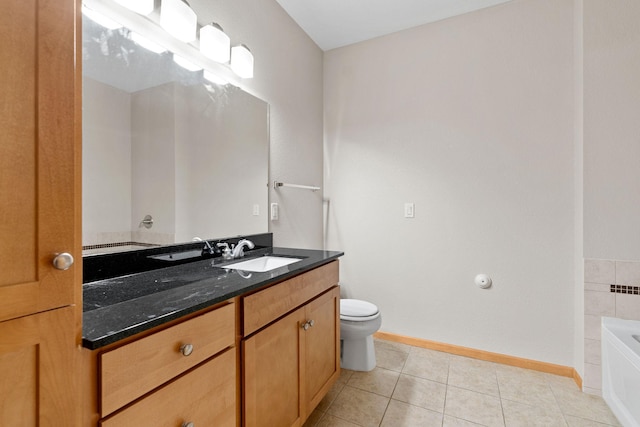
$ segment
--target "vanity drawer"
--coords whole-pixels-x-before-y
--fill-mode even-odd
[[[153,393],[131,406],[101,422],[102,427],[154,426],[159,427],[177,427],[191,422],[196,426],[213,426],[236,427],[236,360],[235,349],[231,349]]]
[[[243,298],[243,335],[247,336],[334,286],[338,284],[339,270],[337,260],[322,266],[301,275],[277,284]]]
[[[223,350],[234,345],[235,337],[235,304],[230,303],[222,307],[120,347],[101,354],[99,359],[100,365],[100,408],[102,417],[107,415]],[[183,354],[181,347],[187,344],[192,345],[193,351],[187,355]]]

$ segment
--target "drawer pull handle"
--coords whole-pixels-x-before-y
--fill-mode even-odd
[[[195,427],[195,424],[192,422],[183,422],[181,427]]]
[[[180,352],[181,352],[183,356],[188,356],[192,354],[194,348],[192,344],[185,344],[180,347]],[[186,426],[188,427],[192,427],[193,425],[192,423],[188,423],[191,424]],[[182,425],[185,426],[185,424]]]
[[[307,330],[311,327],[313,327],[315,322],[313,321],[315,320],[309,320],[301,325],[302,329]]]

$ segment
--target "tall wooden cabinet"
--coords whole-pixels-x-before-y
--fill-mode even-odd
[[[76,98],[76,0],[5,0],[0,17],[0,61],[2,65],[0,127],[0,376],[0,425],[41,426],[72,426],[77,424],[74,401],[74,366],[76,347],[80,337],[79,303],[81,299],[80,180],[79,120],[80,110]],[[63,252],[72,254],[78,261],[66,271],[53,268],[54,257]]]

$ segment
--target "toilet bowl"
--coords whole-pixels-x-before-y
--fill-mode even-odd
[[[360,371],[370,371],[375,368],[376,362],[373,339],[372,335],[380,328],[382,319],[377,306],[369,302],[355,299],[341,299],[340,304],[341,362],[341,367],[345,369]]]

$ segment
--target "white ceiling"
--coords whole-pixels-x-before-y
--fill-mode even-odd
[[[324,51],[344,46],[461,14],[507,2],[512,0],[276,0],[297,23],[316,43]]]

